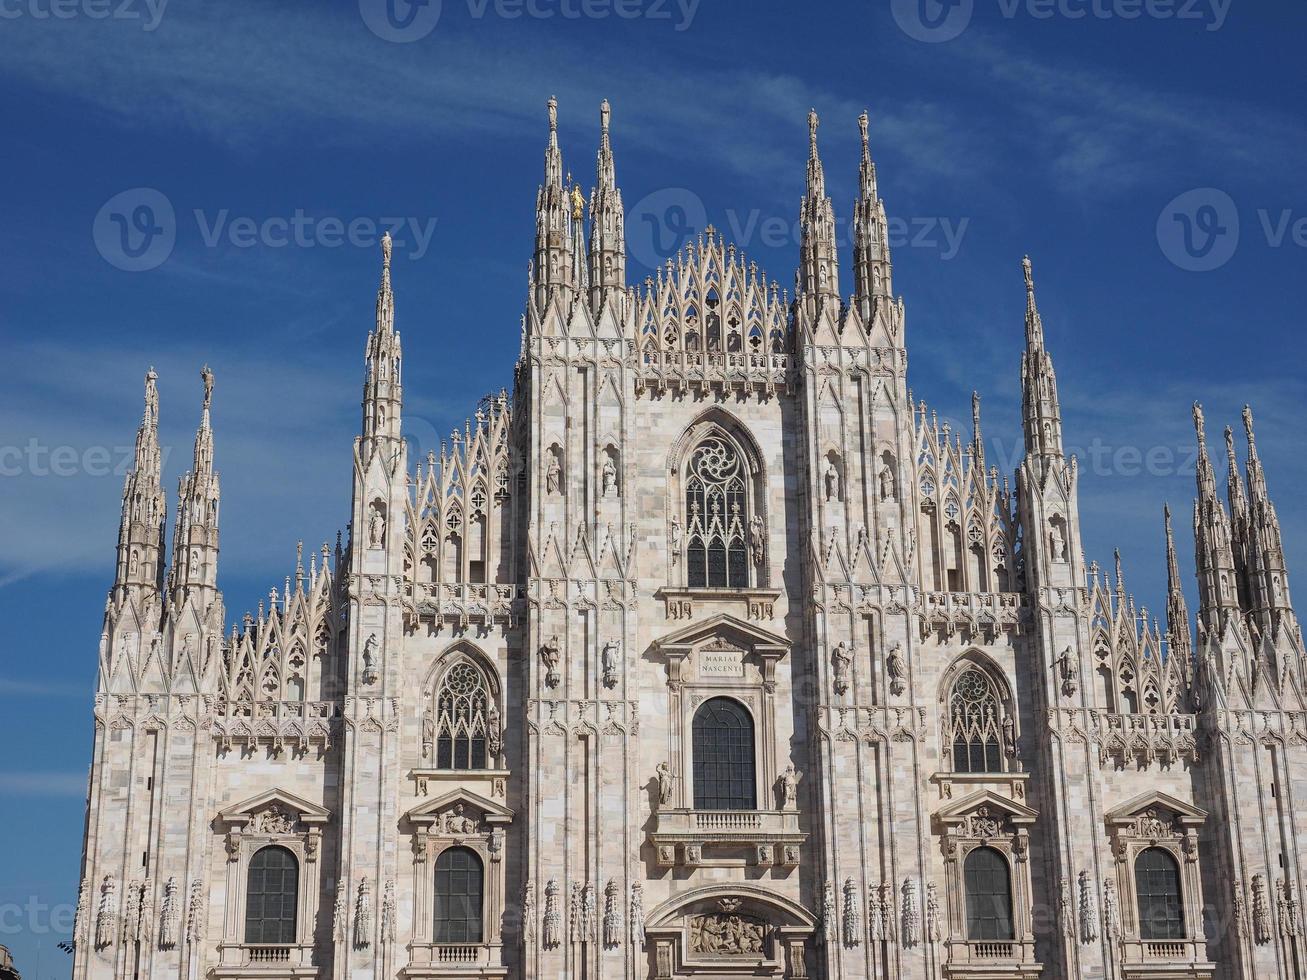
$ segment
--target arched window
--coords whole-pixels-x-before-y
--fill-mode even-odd
[[[692,746],[694,765],[694,807],[703,810],[756,810],[756,790],[753,722],[743,705],[729,698],[715,698],[705,702],[694,716]]]
[[[1181,898],[1180,873],[1175,858],[1163,848],[1149,848],[1138,855],[1135,862],[1135,876],[1139,915],[1140,938],[1144,940],[1176,940],[1184,938],[1184,916]]]
[[[971,666],[964,670],[954,684],[949,698],[946,745],[952,745],[953,771],[975,773],[1003,771],[1002,728],[1002,706],[993,682],[979,667]]]
[[[736,448],[721,436],[710,436],[698,445],[692,453],[686,476],[686,552],[687,580],[690,587],[724,587],[739,588],[748,586],[747,529],[749,525],[746,495],[746,468]]]
[[[1008,866],[1003,856],[994,848],[982,847],[970,852],[964,862],[964,880],[966,903],[968,939],[974,941],[997,941],[1014,939],[1011,888]]]
[[[246,944],[272,944],[287,945],[296,943],[297,906],[298,902],[298,861],[290,851],[283,847],[269,846],[258,850],[249,862],[246,901],[245,939]]]
[[[455,664],[444,676],[437,694],[436,726],[437,744],[437,768],[450,770],[487,769],[488,710],[489,698],[484,676],[479,669],[466,661]]]
[[[435,943],[482,943],[483,865],[477,854],[468,848],[455,847],[444,850],[436,860],[434,939]]]

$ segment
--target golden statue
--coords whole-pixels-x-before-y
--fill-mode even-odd
[[[574,220],[581,220],[583,216],[585,201],[584,197],[578,186],[574,184],[572,188],[572,215]]]

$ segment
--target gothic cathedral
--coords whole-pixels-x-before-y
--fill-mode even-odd
[[[800,259],[793,297],[709,228],[640,288],[627,285],[623,210],[603,104],[595,184],[588,198],[564,174],[552,99],[531,277],[512,392],[488,397],[437,456],[410,460],[404,434],[401,346],[386,238],[353,465],[353,505],[345,539],[304,556],[263,606],[228,625],[218,578],[220,485],[214,465],[213,376],[206,370],[193,466],[180,482],[168,563],[155,374],[148,373],[133,470],[125,482],[115,576],[100,638],[94,745],[75,940],[74,980],[505,978],[560,980],[671,978],[1303,980],[1307,966],[1301,885],[1307,862],[1307,677],[1277,521],[1246,409],[1240,442],[1225,428],[1228,492],[1219,495],[1200,408],[1193,407],[1200,453],[1193,515],[1200,609],[1191,624],[1166,511],[1169,592],[1164,624],[1136,606],[1122,579],[1083,562],[1075,458],[1065,454],[1054,364],[1024,262],[1023,459],[1010,477],[987,466],[977,399],[972,433],[953,432],[908,390],[904,300],[894,292],[888,229],[863,113],[850,298],[840,293],[835,221],[811,115]]]

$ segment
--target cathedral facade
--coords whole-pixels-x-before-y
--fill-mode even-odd
[[[193,466],[179,483],[169,552],[154,373],[124,494],[115,573],[100,641],[94,744],[74,952],[74,980],[269,978],[591,980],[754,977],[901,980],[1007,978],[1302,980],[1307,961],[1300,888],[1307,850],[1307,730],[1301,634],[1291,606],[1280,534],[1247,412],[1240,440],[1226,428],[1227,488],[1219,492],[1200,407],[1193,408],[1200,452],[1193,514],[1200,606],[1190,622],[1167,510],[1169,593],[1164,623],[1135,607],[1122,578],[1083,561],[1075,459],[1064,452],[1056,381],[1028,260],[1024,263],[1023,460],[1012,475],[987,466],[977,398],[971,433],[950,432],[908,389],[904,301],[894,290],[886,221],[864,115],[850,295],[841,294],[835,225],[812,114],[796,293],[791,297],[711,229],[640,287],[627,285],[623,214],[604,103],[595,184],[588,198],[565,177],[552,101],[530,284],[512,390],[486,398],[438,454],[412,460],[404,436],[403,361],[386,239],[356,442],[348,533],[299,559],[256,612],[229,624],[218,582],[220,483],[214,465],[213,376],[206,370]]]

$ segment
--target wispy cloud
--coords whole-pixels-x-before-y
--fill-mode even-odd
[[[87,689],[86,684],[66,684],[37,679],[37,680],[0,676],[0,694],[14,695],[26,697],[87,698]]]
[[[87,790],[87,777],[85,773],[67,772],[0,772],[0,792],[14,796],[61,796],[84,797]]]

